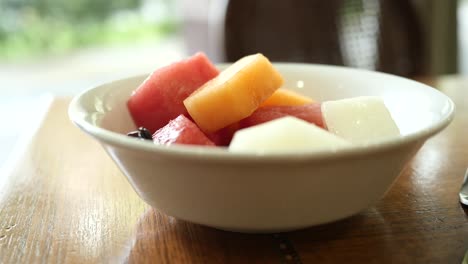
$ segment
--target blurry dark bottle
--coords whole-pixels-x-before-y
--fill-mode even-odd
[[[368,68],[405,76],[421,75],[425,71],[422,54],[424,50],[422,33],[415,9],[410,0],[292,0],[285,1],[272,0],[215,0],[210,14],[218,14],[211,22],[210,49],[215,51],[215,59],[223,61],[234,61],[245,55],[261,52],[273,61],[318,63],[359,67],[363,65]],[[365,60],[369,62],[360,63]]]
[[[225,53],[227,61],[233,61],[247,54],[261,52],[273,61],[311,62],[343,65],[340,48],[336,17],[337,10],[339,9],[341,0],[329,0],[325,1],[309,0],[278,1],[264,0],[230,0],[227,6],[225,22]]]

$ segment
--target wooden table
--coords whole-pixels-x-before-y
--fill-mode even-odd
[[[468,209],[458,202],[458,191],[468,164],[468,79],[448,77],[439,79],[433,84],[453,99],[457,106],[456,118],[448,128],[427,142],[405,170],[385,197],[373,207],[351,218],[334,223],[289,233],[265,235],[250,235],[226,232],[180,221],[162,214],[146,205],[138,198],[125,179],[97,143],[82,133],[69,122],[66,112],[69,99],[57,99],[52,102],[43,121],[26,146],[25,151],[17,153],[17,159],[6,174],[0,176],[0,263],[118,263],[122,262],[143,263],[427,263],[460,263],[468,247]]]

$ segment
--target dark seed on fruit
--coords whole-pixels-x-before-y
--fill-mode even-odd
[[[152,136],[149,130],[143,127],[139,127],[138,130],[140,132],[140,136],[145,139],[152,139]]]
[[[141,133],[138,131],[133,131],[128,133],[127,132],[127,136],[133,137],[137,137],[137,138],[141,136],[139,134]]]
[[[139,127],[138,130],[127,133],[127,136],[138,138],[146,140],[152,140],[152,136],[150,132],[146,128],[142,127]]]

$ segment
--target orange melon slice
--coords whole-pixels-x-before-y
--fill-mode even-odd
[[[308,97],[287,89],[278,89],[265,101],[261,104],[261,107],[266,106],[297,106],[309,104],[314,102],[314,100]]]
[[[184,100],[184,104],[189,114],[201,129],[206,132],[213,132],[238,121],[248,116],[254,111],[282,85],[284,81],[279,72],[275,69],[267,58],[261,54],[255,54],[244,57],[223,71],[216,77],[206,83]]]

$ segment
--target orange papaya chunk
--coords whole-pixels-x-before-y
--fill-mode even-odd
[[[310,104],[314,102],[314,100],[306,96],[300,94],[296,92],[282,88],[277,90],[270,97],[261,104],[261,107],[266,106],[298,106],[303,105]]]
[[[184,100],[184,104],[189,114],[200,128],[205,132],[213,132],[232,124],[248,116],[253,112],[282,85],[284,81],[281,75],[273,66],[267,58],[261,54],[253,54],[245,57],[239,60],[223,71],[217,76],[203,85]]]

